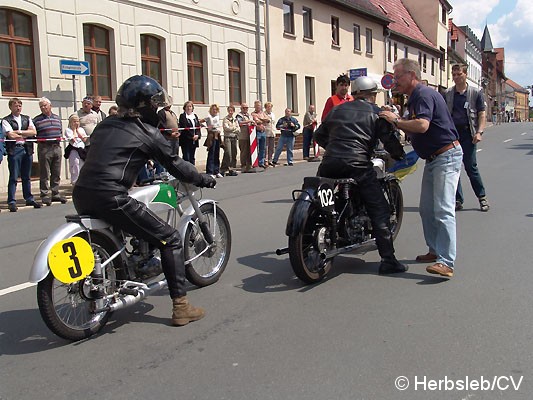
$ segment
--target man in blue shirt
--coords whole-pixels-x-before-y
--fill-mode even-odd
[[[476,157],[477,145],[482,139],[486,116],[485,111],[485,104],[483,93],[467,84],[467,66],[457,64],[452,66],[452,75],[455,85],[448,89],[445,94],[445,99],[447,104],[456,128],[459,134],[459,138],[463,152],[463,163],[471,184],[473,190],[479,201],[481,211],[487,212],[490,207],[486,195],[484,186],[478,169]],[[463,207],[464,198],[461,185],[461,181],[459,180],[456,196],[456,210],[461,210]]]
[[[394,75],[398,92],[409,95],[407,106],[408,112],[407,119],[399,119],[392,111],[384,111],[379,114],[409,135],[413,147],[419,157],[426,160],[422,181],[421,194],[419,207],[425,239],[429,252],[416,258],[419,262],[436,262],[426,268],[427,272],[448,277],[453,277],[456,254],[456,238],[455,195],[457,188],[463,154],[454,124],[443,97],[436,91],[420,83],[421,76],[419,63],[414,60],[403,58],[394,63]]]
[[[276,150],[275,149],[274,157],[272,163],[274,167],[278,164],[278,160],[282,151],[284,146],[286,145],[287,153],[287,164],[284,165],[293,166],[293,149],[295,140],[294,133],[295,132],[300,129],[300,125],[298,121],[292,115],[292,111],[290,108],[286,108],[284,117],[280,118],[276,124],[276,128],[280,130],[281,132]]]

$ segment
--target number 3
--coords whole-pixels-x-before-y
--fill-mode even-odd
[[[77,252],[73,242],[65,242],[62,247],[65,254],[72,253],[70,254],[70,258],[74,263],[74,268],[69,266],[68,270],[70,275],[73,279],[80,277],[82,274],[82,270],[79,261],[78,257],[76,257]]]

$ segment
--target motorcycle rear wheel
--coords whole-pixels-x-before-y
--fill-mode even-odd
[[[390,227],[392,235],[392,239],[395,240],[400,230],[403,218],[403,194],[400,186],[397,181],[388,181],[389,188],[389,192],[385,191],[385,195],[390,205],[391,214],[390,219]]]
[[[324,216],[315,209],[311,207],[306,215],[302,231],[295,235],[289,237],[289,256],[292,268],[296,276],[305,283],[310,284],[322,281],[332,267],[332,259],[325,261],[320,257],[320,253],[331,249],[331,244],[329,236],[329,229],[325,225],[323,220]]]
[[[231,249],[231,231],[229,222],[226,215],[220,207],[211,203],[205,203],[200,206],[200,210],[207,219],[209,229],[215,240],[216,246],[210,249],[206,249],[208,245],[200,229],[197,218],[187,227],[185,235],[183,239],[184,247],[184,254],[186,270],[186,276],[189,281],[199,287],[204,287],[217,282],[227,266]],[[204,251],[200,256],[197,256]]]
[[[90,277],[71,284],[66,284],[58,281],[50,271],[48,276],[38,283],[37,290],[38,305],[42,318],[49,329],[59,337],[73,341],[85,339],[95,334],[103,328],[108,321],[111,313],[107,311],[96,313],[90,312],[95,306],[95,302],[88,297],[88,287],[84,284],[89,281]],[[105,267],[106,294],[112,294],[117,288],[117,280],[122,273],[119,269],[123,267],[119,256]],[[104,263],[116,250],[112,244],[102,236],[91,232],[91,239],[93,251],[97,252]],[[86,238],[86,235],[82,234],[78,236]]]

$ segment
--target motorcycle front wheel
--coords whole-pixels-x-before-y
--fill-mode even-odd
[[[390,227],[392,235],[392,239],[395,240],[399,232],[402,223],[403,217],[403,196],[401,188],[397,181],[391,181],[387,183],[389,187],[385,191],[385,195],[390,206],[391,215],[390,220]]]
[[[201,231],[197,218],[193,219],[193,223],[188,226],[183,240],[186,271],[186,276],[189,281],[199,287],[207,286],[217,282],[227,266],[231,249],[231,231],[229,222],[226,215],[220,207],[211,203],[205,203],[200,206],[201,213],[207,218],[209,230],[213,236],[215,245],[210,247]]]
[[[325,261],[320,256],[321,253],[332,248],[330,237],[330,231],[325,222],[324,215],[318,212],[314,207],[310,207],[303,224],[303,228],[297,235],[289,236],[289,258],[294,272],[297,277],[304,282],[310,284],[321,281],[327,274],[330,270],[332,266],[332,259]]]
[[[37,290],[38,305],[42,318],[49,329],[59,337],[69,340],[76,341],[88,338],[102,329],[109,319],[111,312],[106,311],[94,313],[96,302],[91,297],[89,290],[91,278],[90,276],[78,282],[67,284],[58,281],[50,271],[48,276],[38,283]],[[104,276],[105,294],[109,295],[115,292],[117,288],[117,280],[121,274],[120,270],[122,267],[120,257],[117,257],[105,267],[105,272]],[[91,232],[91,242],[93,250],[99,255],[102,263],[117,251],[112,244],[102,236]],[[82,233],[80,236],[86,238]]]

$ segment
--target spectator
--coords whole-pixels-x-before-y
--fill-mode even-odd
[[[41,204],[36,202],[31,192],[31,171],[33,156],[33,142],[25,140],[36,136],[35,125],[29,116],[21,114],[22,110],[22,101],[17,98],[11,98],[8,103],[11,113],[3,118],[2,125],[3,129],[8,140],[5,145],[8,157],[9,180],[8,181],[8,208],[10,212],[17,212],[16,200],[15,196],[18,176],[20,176],[22,183],[23,196],[27,205],[36,208],[41,208]]]
[[[4,131],[1,120],[0,123],[0,165],[2,161],[4,156],[5,150],[5,146],[4,142],[5,138]]]
[[[236,169],[238,137],[240,130],[239,124],[237,120],[234,116],[235,110],[235,106],[231,105],[227,107],[228,115],[223,120],[224,146],[224,152],[221,169],[222,175],[233,176],[237,175]]]
[[[221,178],[224,176],[220,172],[220,150],[221,128],[219,113],[219,106],[216,104],[212,104],[209,109],[209,115],[204,120],[207,125],[207,137],[204,144],[208,150],[206,169],[206,173],[210,175],[214,178]]]
[[[178,117],[171,109],[172,104],[168,104],[158,112],[161,128],[166,130],[162,132],[164,132],[166,137],[170,138],[170,142],[172,150],[172,154],[178,155],[179,151],[179,128]],[[168,98],[172,101],[171,97]]]
[[[84,129],[86,133],[89,138],[85,144],[87,152],[90,145],[90,136],[94,130],[97,124],[102,121],[101,116],[92,110],[93,103],[91,97],[85,97],[82,101],[82,108],[77,111],[77,114],[80,120],[80,126]]]
[[[467,84],[467,74],[468,66],[456,64],[452,66],[452,75],[455,85],[448,89],[444,95],[456,129],[459,135],[459,139],[463,152],[463,164],[473,190],[478,199],[481,211],[487,212],[490,207],[486,195],[485,190],[480,173],[478,169],[476,157],[477,149],[477,143],[481,142],[485,124],[485,100],[482,92]],[[463,209],[464,198],[461,185],[461,180],[459,179],[456,195],[456,202],[455,207],[456,211]]]
[[[255,172],[255,171],[252,167],[251,159],[250,146],[250,136],[249,127],[255,125],[251,116],[248,112],[248,107],[247,103],[241,103],[240,110],[236,117],[240,127],[239,143],[241,170],[242,173],[246,173]]]
[[[180,139],[179,143],[182,153],[182,158],[195,166],[195,153],[198,146],[199,148],[199,140],[201,137],[201,122],[198,117],[194,112],[194,105],[191,100],[184,103],[183,109],[184,111],[179,117],[179,123],[178,121],[179,128],[183,129],[180,134]]]
[[[116,105],[112,105],[109,109],[108,112],[108,116],[114,116],[118,114],[118,107]]]
[[[314,105],[309,105],[308,110],[304,116],[303,125],[303,159],[305,160],[309,159],[310,149],[312,143],[313,137],[313,133],[316,127],[317,123],[316,114]]]
[[[73,185],[75,184],[78,178],[80,170],[83,165],[86,156],[85,145],[87,138],[85,130],[80,127],[80,120],[77,114],[72,114],[69,118],[69,124],[65,131],[65,137],[69,143],[65,151],[65,158],[67,158],[69,162],[70,180]]]
[[[92,96],[92,101],[93,105],[92,106],[92,110],[96,112],[99,116],[100,117],[100,121],[103,121],[107,116],[104,111],[101,110],[102,99],[101,96]]]
[[[267,168],[268,165],[265,165],[266,136],[266,129],[265,125],[270,122],[270,117],[267,116],[263,110],[261,101],[257,100],[254,103],[254,110],[251,114],[252,117],[256,126],[256,133],[258,153],[258,163],[259,167],[263,168]]]
[[[336,81],[336,93],[329,98],[328,99],[325,104],[321,119],[323,121],[331,109],[335,106],[343,103],[349,101],[353,101],[353,98],[348,92],[350,85],[350,81],[349,77],[345,74],[341,74]]]
[[[59,191],[61,178],[61,171],[62,151],[60,143],[62,135],[62,122],[58,115],[52,113],[52,106],[50,100],[43,96],[39,102],[41,113],[33,119],[34,124],[36,129],[38,142],[37,149],[38,160],[40,172],[40,196],[43,204],[50,206],[53,201],[63,204],[67,202],[66,198],[60,195]]]
[[[425,240],[429,250],[428,254],[417,256],[416,261],[436,263],[426,268],[427,272],[448,277],[453,277],[456,254],[456,238],[455,195],[459,178],[462,159],[462,151],[454,124],[443,97],[436,91],[420,83],[421,78],[420,65],[414,60],[404,58],[397,61],[393,66],[397,90],[401,93],[410,96],[407,105],[409,119],[399,119],[392,111],[382,111],[379,115],[407,133],[411,138],[412,145],[417,154],[426,161],[422,181],[419,210],[421,216]]]
[[[300,127],[298,121],[291,115],[292,111],[290,108],[285,108],[285,116],[279,119],[275,127],[280,130],[281,134],[279,140],[274,156],[272,163],[274,167],[278,164],[278,160],[284,146],[286,146],[287,156],[287,163],[284,165],[293,166],[293,150],[295,138],[294,134]]]
[[[270,121],[265,124],[266,139],[265,162],[265,166],[271,165],[274,152],[275,148],[275,130],[274,132],[275,124],[275,120],[276,122],[275,116],[272,110],[273,106],[272,102],[266,102],[264,106],[265,108],[265,115],[267,115]]]

